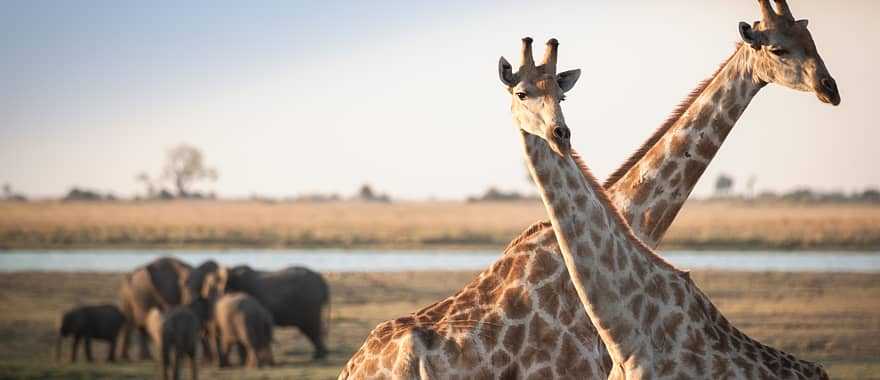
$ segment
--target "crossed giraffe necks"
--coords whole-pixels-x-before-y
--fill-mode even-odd
[[[615,365],[611,377],[632,378],[755,378],[759,376],[770,378],[821,378],[824,374],[820,367],[764,345],[744,335],[725,319],[685,273],[666,262],[638,239],[614,207],[603,189],[586,167],[570,157],[562,157],[552,152],[544,139],[523,133],[524,144],[530,170],[538,185],[557,237],[565,264],[578,295]]]

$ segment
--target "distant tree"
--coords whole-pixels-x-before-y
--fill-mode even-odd
[[[863,201],[872,202],[880,202],[880,190],[873,188],[868,188],[859,195],[859,199]]]
[[[164,188],[162,188],[157,194],[156,198],[163,200],[170,200],[174,198],[174,194],[172,193],[168,190]]]
[[[390,197],[386,194],[380,194],[374,191],[369,184],[363,184],[360,188],[356,197],[360,200],[370,202],[384,202],[386,203],[391,201]]]
[[[72,187],[62,200],[67,201],[99,201],[105,198],[97,191],[86,189],[81,189],[77,187]]]
[[[11,184],[5,182],[1,189],[3,194],[2,199],[10,201],[16,201],[23,202],[28,200],[24,195],[16,193],[13,188]]]
[[[467,202],[481,202],[504,201],[517,201],[521,200],[532,199],[515,191],[506,192],[490,186],[482,196],[474,196],[467,198]]]
[[[812,201],[818,198],[815,193],[812,189],[806,188],[797,188],[782,195],[782,198],[789,201],[803,202]]]
[[[333,202],[341,200],[343,198],[339,195],[334,193],[327,194],[315,193],[310,194],[305,194],[299,195],[289,200],[296,202],[308,202],[312,203],[329,202]]]
[[[375,193],[372,188],[369,184],[365,184],[360,187],[360,188],[358,192],[358,197],[365,200],[369,200],[374,198],[375,197]]]
[[[136,176],[136,180],[144,185],[146,192],[147,198],[155,198],[156,194],[156,187],[154,182],[150,176],[145,172],[141,172]]]
[[[715,183],[715,192],[717,196],[727,196],[731,191],[733,187],[734,183],[733,178],[729,176],[724,174],[720,174],[717,179]]]
[[[202,152],[196,147],[186,144],[182,144],[170,149],[167,154],[165,165],[163,169],[163,178],[173,183],[179,197],[187,197],[192,184],[204,180],[216,181],[217,175],[217,171],[213,168],[206,166]]]
[[[757,194],[757,199],[768,201],[774,201],[779,199],[781,197],[777,193],[771,190],[764,190]]]

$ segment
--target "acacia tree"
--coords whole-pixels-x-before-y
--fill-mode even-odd
[[[194,183],[204,180],[216,181],[217,175],[217,171],[213,168],[206,166],[202,152],[196,147],[186,144],[181,144],[168,150],[162,176],[166,180],[171,181],[175,186],[178,196],[183,197],[188,197],[190,186]]]
[[[136,180],[144,185],[146,190],[146,198],[154,198],[156,194],[155,186],[154,182],[150,176],[145,172],[141,172],[136,176]]]
[[[715,191],[716,195],[721,196],[725,196],[729,195],[734,185],[734,181],[732,177],[725,174],[720,174],[717,179],[715,185]]]

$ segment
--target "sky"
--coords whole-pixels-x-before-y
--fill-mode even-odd
[[[521,146],[509,110],[510,98],[497,77],[497,61],[502,54],[517,66],[520,38],[530,36],[540,43],[552,37],[560,40],[560,71],[579,67],[584,72],[562,106],[574,144],[598,178],[604,178],[650,135],[676,104],[735,49],[738,22],[760,18],[755,1],[501,2],[355,2],[109,1],[5,1],[0,19],[0,181],[30,196],[59,196],[74,185],[129,196],[144,191],[134,177],[141,172],[159,175],[166,150],[183,142],[202,148],[207,162],[219,171],[219,180],[201,188],[228,197],[258,195],[280,197],[319,192],[352,193],[362,182],[402,199],[461,198],[495,186],[506,190],[533,191],[527,179]],[[825,190],[853,191],[880,185],[876,155],[880,132],[873,117],[880,80],[874,68],[880,57],[880,3],[869,0],[832,3],[819,0],[789,0],[794,16],[810,20],[809,27],[822,57],[839,86],[843,100],[838,108],[822,103],[813,95],[770,84],[753,100],[698,184],[695,195],[710,194],[716,176],[725,172],[738,180],[738,191],[751,175],[757,179],[756,188],[784,191],[804,186]]]

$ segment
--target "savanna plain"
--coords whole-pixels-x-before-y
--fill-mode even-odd
[[[341,247],[356,248],[488,248],[500,250],[531,223],[547,218],[540,201],[490,202],[314,202],[205,201],[172,201],[64,202],[60,201],[0,202],[0,249],[153,248],[228,248],[241,247],[286,248]],[[771,249],[841,249],[874,251],[880,249],[880,203],[811,203],[744,201],[688,201],[667,233],[660,249],[719,249],[738,250]]]

